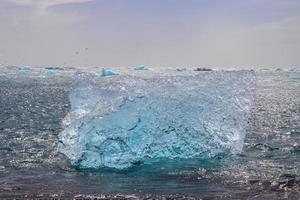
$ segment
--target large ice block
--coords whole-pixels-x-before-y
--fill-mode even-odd
[[[179,73],[159,75],[150,73],[135,75],[122,75],[110,77],[98,77],[82,74],[77,76],[71,88],[69,96],[71,105],[71,110],[64,120],[65,129],[60,134],[59,150],[67,156],[73,165],[82,168],[98,168],[105,167],[121,169],[126,168],[150,159],[175,159],[196,158],[207,159],[222,154],[240,152],[242,149],[247,119],[254,96],[255,86],[255,71],[211,71],[209,72],[195,72],[188,74]]]

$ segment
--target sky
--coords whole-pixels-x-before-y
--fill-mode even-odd
[[[0,0],[0,66],[17,65],[42,66],[103,67],[127,67],[145,64],[150,66],[167,67],[189,66],[230,68],[234,67],[247,68],[271,68],[300,66],[300,0],[295,0]]]

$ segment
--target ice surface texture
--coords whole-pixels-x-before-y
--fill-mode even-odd
[[[60,134],[59,150],[67,156],[73,165],[82,168],[98,168],[105,167],[121,169],[152,159],[175,159],[196,158],[207,159],[225,153],[235,153],[241,151],[245,134],[245,127],[252,102],[254,97],[255,85],[255,73],[251,71],[214,71],[210,72],[197,72],[187,75],[176,74],[170,75],[122,75],[110,77],[95,77],[84,74],[78,75],[71,88],[69,96],[71,105],[71,110],[64,120],[65,129]]]

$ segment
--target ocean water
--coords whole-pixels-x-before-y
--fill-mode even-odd
[[[62,154],[58,152],[59,133],[63,130],[62,121],[70,110],[70,105],[68,97],[70,86],[75,70],[71,69],[52,69],[38,70],[10,68],[2,68],[0,72],[0,199],[7,198],[60,198],[86,197],[92,195],[99,197],[103,194],[119,199],[137,199],[151,197],[161,199],[167,197],[179,199],[185,197],[209,199],[300,199],[300,72],[296,70],[287,71],[281,70],[264,70],[256,71],[257,77],[256,97],[247,126],[247,133],[242,153],[235,155],[220,157],[207,161],[195,160],[197,159],[155,162],[151,165],[147,165],[126,170],[80,170],[71,166],[67,158]]]

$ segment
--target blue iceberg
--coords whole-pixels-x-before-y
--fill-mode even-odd
[[[74,166],[81,168],[101,168],[105,167],[118,169],[122,169],[154,159],[187,159],[191,158],[208,159],[226,153],[237,153],[242,150],[247,120],[254,97],[256,80],[254,71],[209,71],[185,75],[181,74],[149,75],[126,75],[114,76],[109,79],[82,74],[78,75],[71,88],[69,96],[71,106],[71,110],[64,120],[65,129],[60,133],[59,151],[66,155]]]

